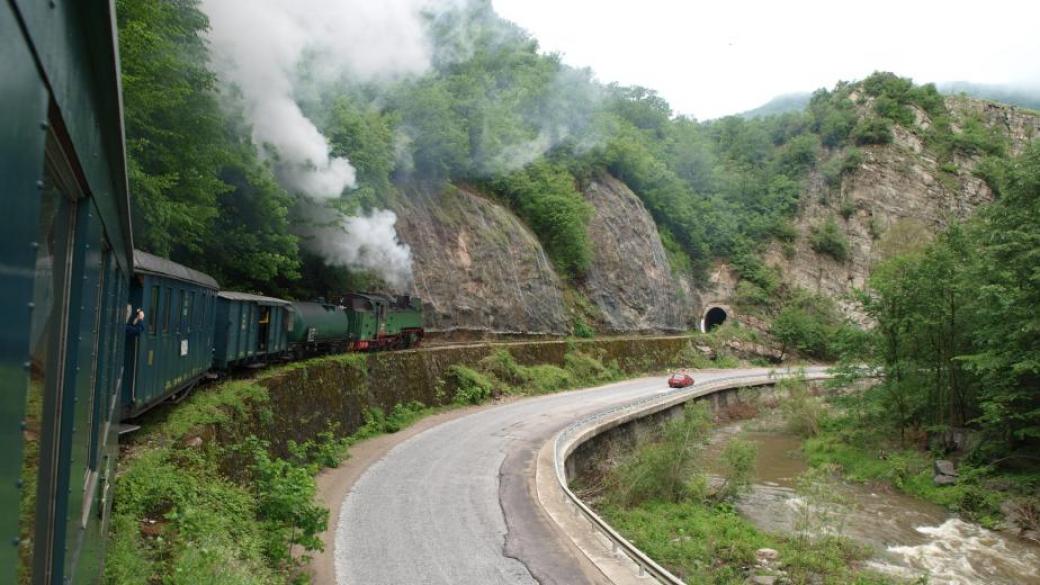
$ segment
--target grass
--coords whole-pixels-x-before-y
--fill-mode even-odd
[[[919,448],[926,435],[920,431],[909,431],[905,439],[901,439],[901,434],[871,400],[869,393],[834,398],[826,411],[819,415],[818,432],[804,441],[803,450],[807,461],[812,467],[832,466],[846,479],[856,482],[883,482],[904,493],[941,506],[987,528],[997,528],[1004,520],[1001,508],[1005,501],[1030,510],[1040,510],[1040,467],[1033,462],[1013,468],[993,465],[986,457],[971,453],[935,453]],[[953,459],[957,461],[958,478],[954,485],[941,486],[935,485],[933,464],[936,459]]]
[[[987,528],[997,527],[1003,518],[1000,505],[1005,501],[1035,491],[1040,484],[1040,473],[1011,474],[995,472],[985,467],[960,466],[958,481],[954,486],[936,486],[933,480],[932,462],[937,456],[915,449],[899,448],[897,444],[881,439],[851,445],[836,429],[832,421],[819,436],[806,440],[803,449],[810,466],[835,465],[843,477],[853,482],[885,482],[904,493],[939,505]]]
[[[855,584],[862,585],[892,583],[890,579],[856,569],[855,562],[866,557],[868,552],[846,539],[832,537],[810,540],[768,534],[758,529],[728,505],[710,505],[694,500],[675,502],[652,500],[631,509],[611,504],[598,510],[610,524],[653,559],[690,584],[743,585],[748,579],[746,568],[755,564],[755,551],[761,548],[773,548],[780,553],[780,565],[792,583]]]

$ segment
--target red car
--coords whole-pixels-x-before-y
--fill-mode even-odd
[[[669,377],[668,383],[671,388],[683,388],[695,384],[694,378],[685,371],[681,371],[673,374]]]

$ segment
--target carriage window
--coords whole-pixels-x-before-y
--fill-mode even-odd
[[[160,286],[152,286],[151,291],[151,297],[150,304],[146,312],[146,316],[145,318],[148,325],[148,333],[151,335],[155,335],[159,318],[159,306]],[[149,318],[148,312],[152,312]]]
[[[188,298],[188,292],[183,290],[178,292],[178,300],[177,307],[178,309],[176,317],[176,330],[179,334],[186,326],[186,318],[188,307],[187,308]]]
[[[75,228],[77,188],[68,179],[69,171],[63,155],[51,156],[61,150],[51,135],[48,139],[44,178],[36,240],[38,244],[33,289],[33,303],[29,339],[29,379],[22,435],[25,453],[35,455],[24,457],[21,478],[23,485],[35,487],[40,476],[39,464],[51,465],[56,463],[56,454],[39,452],[49,442],[42,440],[44,433],[55,432],[42,424],[47,417],[45,411],[50,412],[61,400],[67,324],[72,246]],[[49,495],[40,498],[38,494],[52,490],[51,485],[40,485],[36,490],[22,490],[19,513],[19,538],[22,544],[18,551],[18,582],[32,582],[32,543],[40,534],[34,535],[37,513],[42,511],[49,516],[54,511],[35,504],[49,502]]]
[[[162,331],[165,335],[169,330],[171,306],[173,293],[172,288],[166,287],[165,292],[165,297],[163,303],[163,324]]]

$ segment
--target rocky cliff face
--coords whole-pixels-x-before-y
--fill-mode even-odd
[[[861,164],[837,184],[828,184],[820,173],[809,177],[795,225],[799,236],[790,244],[773,243],[766,254],[766,262],[780,269],[786,282],[832,297],[847,314],[865,323],[865,318],[847,294],[865,285],[873,267],[899,239],[926,239],[952,221],[965,218],[994,196],[984,181],[972,173],[982,158],[957,154],[943,162],[928,146],[925,135],[931,123],[924,111],[916,110],[916,124],[909,130],[896,125],[892,145],[860,147]],[[425,299],[427,326],[434,331],[472,331],[492,333],[569,335],[574,319],[565,299],[564,286],[536,237],[509,209],[469,188],[406,187],[396,207],[399,234],[413,249],[416,292]],[[733,304],[738,279],[725,261],[716,264],[705,283],[693,283],[672,273],[654,221],[636,195],[620,181],[604,173],[591,180],[582,192],[594,210],[589,229],[594,255],[591,267],[575,289],[588,300],[600,329],[615,332],[686,330],[697,325],[706,306]],[[1008,137],[1013,155],[1040,134],[1040,116],[1023,109],[965,98],[946,99],[955,129],[973,117]],[[840,261],[812,250],[812,229],[835,220],[849,245],[848,259]],[[859,106],[866,112],[872,104],[865,98]]]
[[[395,209],[399,217],[397,228],[400,236],[412,249],[416,293],[423,298],[426,324],[431,331],[463,331],[518,334],[567,334],[570,328],[563,301],[562,284],[536,237],[507,209],[469,190],[450,187],[411,186],[405,189]]]
[[[956,155],[952,163],[940,164],[937,155],[928,148],[923,134],[931,122],[923,111],[917,110],[915,128],[908,130],[899,126],[893,127],[894,141],[890,145],[861,147],[862,163],[836,187],[828,186],[821,176],[811,176],[796,223],[799,235],[792,247],[773,243],[767,254],[767,263],[780,268],[786,281],[836,299],[846,314],[862,322],[866,319],[848,296],[852,289],[864,287],[874,265],[883,258],[886,250],[899,245],[894,239],[927,239],[953,221],[966,218],[980,205],[992,200],[993,194],[984,181],[972,173],[981,157]],[[1031,139],[1040,135],[1040,117],[1019,108],[964,98],[947,98],[955,127],[970,116],[976,116],[1010,139],[1010,152],[1018,154]],[[810,243],[811,230],[829,220],[837,221],[849,244],[848,259],[842,262],[813,250]]]
[[[436,332],[483,332],[499,334],[570,334],[573,319],[564,304],[563,285],[535,235],[505,207],[469,189],[412,186],[405,189],[395,209],[399,217],[398,232],[414,253],[415,292],[424,299],[427,327]],[[594,252],[592,264],[577,288],[593,305],[600,329],[615,332],[684,330],[695,321],[695,298],[689,285],[674,278],[653,219],[635,194],[620,181],[603,174],[590,182],[583,193],[595,210],[588,229]]]
[[[674,277],[654,221],[640,200],[625,184],[611,176],[603,174],[591,181],[583,191],[587,201],[592,204],[594,211],[589,227],[589,236],[593,244],[594,258],[580,287],[602,317],[602,326],[612,331],[669,331],[686,330],[693,319],[695,302]]]

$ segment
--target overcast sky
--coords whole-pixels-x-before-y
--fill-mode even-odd
[[[839,80],[861,79],[875,70],[890,70],[919,82],[966,81],[982,83],[1008,83],[1040,88],[1040,3],[1036,0],[921,1],[913,0],[824,1],[674,0],[492,0],[497,13],[530,31],[544,51],[559,51],[570,66],[591,67],[601,81],[644,86],[657,90],[680,113],[707,119],[751,109],[780,94],[833,86]]]

